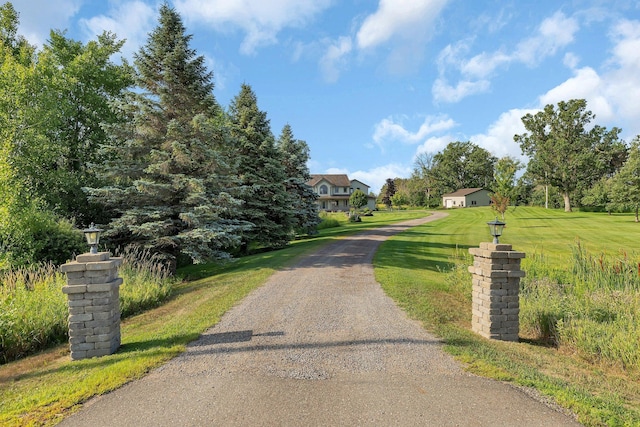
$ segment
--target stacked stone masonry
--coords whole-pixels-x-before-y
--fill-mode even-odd
[[[121,340],[120,322],[119,288],[122,283],[122,279],[118,277],[118,267],[121,263],[121,258],[110,258],[109,252],[100,252],[96,254],[85,254],[77,256],[76,260],[61,266],[61,271],[67,275],[67,284],[62,290],[67,296],[68,301],[69,341],[70,345],[71,359],[76,360],[112,354],[119,348]]]
[[[508,341],[519,341],[519,292],[520,278],[526,275],[520,268],[521,259],[525,257],[524,253],[511,250],[512,246],[507,244],[481,243],[479,248],[473,248],[469,249],[470,254],[474,256],[474,264],[468,268],[472,276],[472,330],[477,333],[487,338]]]

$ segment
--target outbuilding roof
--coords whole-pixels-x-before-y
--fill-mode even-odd
[[[463,188],[465,189],[460,189],[452,193],[446,194],[445,194],[441,197],[463,197],[474,193],[478,191],[483,190],[483,188]]]

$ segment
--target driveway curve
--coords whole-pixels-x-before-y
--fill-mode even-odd
[[[437,213],[425,218],[383,227],[339,240],[300,260],[296,265],[278,272],[225,315],[218,324],[188,346],[184,353],[142,379],[88,402],[82,410],[62,422],[62,426],[358,426],[365,425],[406,426],[578,426],[574,420],[507,384],[469,374],[441,348],[442,343],[401,311],[375,281],[371,262],[378,245],[387,238],[410,227],[438,219],[447,214]]]

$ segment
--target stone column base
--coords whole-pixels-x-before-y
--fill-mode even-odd
[[[472,330],[477,333],[487,338],[508,341],[519,341],[519,286],[520,280],[525,274],[520,268],[521,259],[525,257],[525,253],[513,251],[510,244],[483,243],[477,248],[472,248],[468,250],[474,257],[474,264],[467,269],[473,274],[472,303]]]
[[[122,279],[118,277],[117,267],[121,264],[121,258],[110,258],[109,252],[103,252],[96,254],[87,254],[79,255],[74,261],[61,266],[61,271],[67,275],[67,285],[61,290],[67,295],[68,301],[69,341],[72,360],[77,360],[116,353],[121,343],[120,322],[119,288],[122,283]]]

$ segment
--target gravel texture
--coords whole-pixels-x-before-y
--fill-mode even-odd
[[[262,286],[226,314],[218,324],[189,345],[186,352],[142,379],[87,403],[83,409],[63,422],[63,426],[226,426],[231,425],[264,426],[412,425],[457,426],[562,426],[580,425],[573,420],[514,387],[468,374],[449,356],[442,351],[440,342],[402,312],[375,282],[371,262],[379,243],[391,235],[416,225],[440,218],[445,214],[438,213],[429,217],[373,230],[335,242],[306,257],[293,267],[276,273]]]

